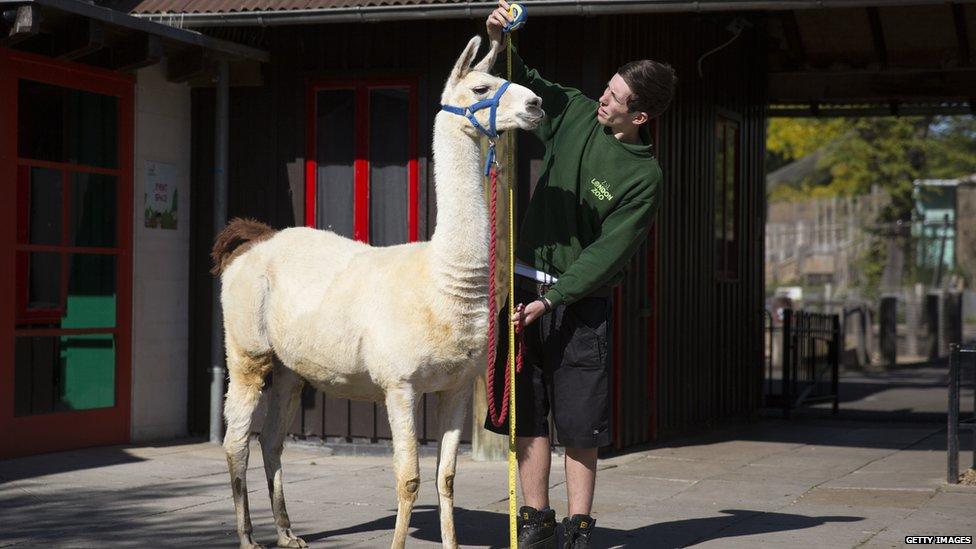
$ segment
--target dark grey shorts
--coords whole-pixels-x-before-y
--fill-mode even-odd
[[[609,336],[610,332],[611,300],[605,297],[589,297],[567,306],[557,306],[551,313],[540,318],[526,329],[523,371],[516,377],[516,436],[549,436],[549,412],[551,411],[558,442],[569,448],[593,448],[607,445],[611,443],[609,386],[610,379]],[[499,340],[495,366],[495,403],[500,407],[503,392],[508,343],[507,304],[498,321]],[[526,304],[536,299],[538,295],[522,290],[516,290],[516,301]],[[487,417],[484,425],[489,431],[508,435],[508,418],[501,427],[495,427]]]

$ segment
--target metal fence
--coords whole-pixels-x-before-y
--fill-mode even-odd
[[[973,459],[971,467],[976,469],[976,406],[974,406],[974,416],[966,420],[960,421],[960,393],[962,366],[962,360],[965,354],[971,359],[973,380],[976,385],[976,345],[961,346],[955,343],[950,345],[949,364],[948,416],[947,465],[947,483],[952,484],[959,483],[959,430],[968,429],[973,435]],[[976,392],[974,392],[974,405],[976,405]]]
[[[794,410],[806,405],[822,402],[832,402],[832,412],[837,413],[839,405],[838,391],[839,381],[839,367],[843,338],[839,315],[815,313],[785,309],[770,316],[768,339],[772,348],[767,366],[766,406],[781,408],[785,416],[790,417]],[[775,314],[781,314],[783,322],[779,326],[774,322]],[[777,338],[781,344],[776,346]]]

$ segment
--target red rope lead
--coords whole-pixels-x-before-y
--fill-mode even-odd
[[[500,413],[496,412],[497,408],[494,396],[494,382],[495,364],[497,348],[495,342],[496,323],[495,304],[496,245],[497,239],[497,170],[492,168],[490,174],[489,212],[490,216],[489,279],[489,292],[488,358],[486,377],[486,387],[489,418],[494,427],[500,427],[508,415],[508,411],[510,392],[510,370],[507,357],[505,367],[505,382]],[[520,308],[518,331],[519,335],[518,350],[516,354],[516,372],[521,373],[523,363],[524,341],[524,311]]]

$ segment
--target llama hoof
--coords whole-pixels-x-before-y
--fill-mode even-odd
[[[283,548],[309,548],[308,544],[301,538],[295,536],[289,531],[287,534],[279,536],[277,546]]]

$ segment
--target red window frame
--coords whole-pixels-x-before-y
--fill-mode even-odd
[[[741,193],[741,175],[740,171],[741,147],[741,120],[732,113],[721,112],[716,115],[715,134],[715,151],[716,159],[721,154],[722,164],[721,173],[716,170],[714,183],[715,201],[715,217],[716,229],[713,233],[716,237],[715,276],[718,281],[737,281],[739,277],[739,263],[738,259],[740,232],[739,220]],[[733,149],[732,159],[726,154],[730,139]],[[731,218],[732,235],[728,235],[729,222]],[[731,182],[728,177],[730,166],[732,177]],[[722,237],[718,238],[720,228]],[[728,200],[731,190],[731,200]]]
[[[132,212],[134,99],[134,76],[0,47],[0,108],[11,114],[0,118],[6,122],[0,126],[0,191],[17,196],[17,200],[0,200],[0,259],[9,265],[16,265],[17,257],[33,251],[63,253],[107,253],[117,256],[116,307],[115,328],[73,329],[18,327],[25,320],[42,320],[55,315],[60,319],[60,310],[50,309],[31,312],[18,306],[18,291],[25,282],[16,280],[15,269],[0,269],[0,440],[18,440],[16,445],[0,444],[0,459],[89,446],[126,443],[130,437],[131,365]],[[115,335],[115,404],[111,407],[14,417],[14,345],[16,336],[59,336],[82,334],[109,333]],[[118,168],[111,169],[19,157],[17,146],[18,85],[21,79],[113,96],[119,98],[118,141]],[[117,238],[115,248],[87,248],[58,245],[33,245],[20,241],[26,197],[17,188],[26,183],[21,174],[31,167],[42,167],[60,170],[63,178],[79,172],[112,174],[117,177]],[[68,283],[62,260],[62,287]],[[70,230],[62,217],[62,231]],[[63,204],[62,216],[68,207]]]
[[[409,94],[408,133],[408,242],[418,241],[419,203],[418,120],[418,77],[397,78],[332,79],[322,78],[309,79],[307,83],[306,110],[305,208],[305,226],[314,228],[316,224],[317,203],[316,114],[316,95],[318,91],[339,89],[354,90],[355,94],[356,126],[355,130],[354,193],[353,238],[363,242],[370,242],[369,227],[370,168],[369,149],[369,90],[384,88],[408,88]]]

